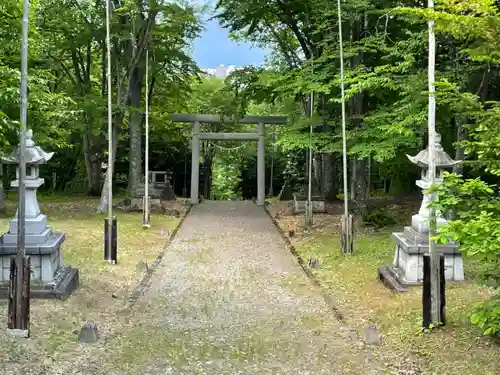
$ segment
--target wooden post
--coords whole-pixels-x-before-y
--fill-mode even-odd
[[[424,254],[423,259],[423,279],[422,302],[422,315],[423,319],[422,322],[423,328],[429,329],[434,323],[432,319],[432,289],[431,258],[429,254]],[[439,257],[440,269],[440,281],[439,288],[440,302],[439,311],[441,319],[440,325],[445,325],[446,321],[445,312],[445,277],[444,256],[442,253]]]
[[[346,216],[342,216],[341,237],[341,241],[342,251],[347,254],[351,254],[353,251],[353,216],[354,215],[350,214]]]
[[[118,217],[114,216],[111,225],[108,221],[108,218],[105,218],[104,233],[104,238],[111,238],[111,241],[105,241],[104,252],[104,260],[105,260],[112,264],[117,264],[117,218]],[[108,232],[111,227],[111,233]]]
[[[8,302],[8,331],[11,335],[27,338],[29,337],[30,309],[30,284],[31,268],[30,257],[23,257],[21,264],[17,263],[17,258],[12,256],[10,266],[10,276]],[[20,290],[16,284],[20,273],[23,276],[22,281],[22,287]],[[20,304],[16,303],[20,300]]]
[[[143,228],[149,228],[150,226],[150,200],[148,196],[143,196],[143,209],[142,222]]]

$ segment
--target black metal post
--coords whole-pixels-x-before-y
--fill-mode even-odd
[[[446,313],[445,291],[446,286],[445,273],[445,264],[444,260],[445,260],[443,253],[440,256],[440,296],[441,294],[440,303],[440,308],[441,324],[444,326],[446,323],[446,316],[445,311]]]
[[[17,308],[16,299],[16,290],[17,292],[16,285],[17,274],[16,261],[16,257],[11,257],[10,269],[9,280],[9,285],[8,308],[8,329],[16,329],[16,306]]]
[[[424,329],[429,329],[431,324],[431,287],[430,264],[430,254],[423,254],[423,279],[422,302],[422,315],[423,319],[422,324]]]
[[[104,260],[117,265],[117,218],[115,215],[112,220],[111,231],[111,249],[109,249],[108,242],[108,230],[109,226],[108,222],[108,218],[104,218]]]

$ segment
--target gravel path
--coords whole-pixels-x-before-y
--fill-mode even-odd
[[[373,364],[368,360],[365,350],[334,316],[285,247],[283,240],[264,210],[251,202],[206,202],[193,208],[168,249],[145,294],[133,312],[134,329],[126,334],[120,351],[125,358],[133,355],[140,364],[136,373],[143,375],[184,374],[257,374],[288,375],[311,374],[377,374]]]

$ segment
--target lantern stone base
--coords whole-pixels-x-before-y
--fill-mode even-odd
[[[428,233],[423,233],[417,232],[413,227],[405,227],[403,232],[399,232],[393,233],[393,239],[397,241],[393,264],[389,266],[384,266],[379,268],[379,278],[390,288],[398,292],[403,292],[407,291],[409,286],[417,286],[422,285],[423,279],[423,255],[429,252]],[[445,279],[451,281],[463,281],[464,277],[462,256],[458,248],[457,244],[445,244],[443,245],[437,245],[437,252],[445,256]]]
[[[64,265],[62,255],[61,246],[65,239],[65,234],[60,232],[54,232],[51,228],[46,226],[46,216],[40,213],[36,218],[26,218],[26,239],[25,254],[31,258],[31,298],[52,298],[63,299],[67,297],[79,286],[79,273],[77,269]],[[13,219],[10,225],[10,232],[3,235],[0,239],[0,298],[6,298],[8,294],[8,287],[10,275],[10,266],[11,258],[17,254],[17,219]]]
[[[63,300],[69,297],[76,288],[77,290],[79,283],[79,270],[71,267],[72,266],[62,266],[57,271],[50,283],[45,283],[38,280],[34,280],[30,282],[30,295],[32,299],[59,299]],[[2,281],[0,284],[0,299],[4,299],[8,298],[9,292],[9,282]],[[2,265],[6,262],[7,257],[2,257]],[[7,262],[11,263],[9,255]]]

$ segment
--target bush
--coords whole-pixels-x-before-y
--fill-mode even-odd
[[[500,286],[500,202],[496,189],[477,178],[465,180],[453,174],[446,173],[444,177],[444,181],[441,185],[433,187],[429,190],[436,193],[436,199],[433,205],[443,216],[450,219],[447,225],[439,229],[436,239],[439,243],[446,243],[451,240],[460,242],[460,249],[465,256],[474,258],[481,263],[480,275],[482,281],[498,290]],[[491,299],[477,306],[471,316],[471,322],[483,330],[484,335],[500,335],[500,291]]]

